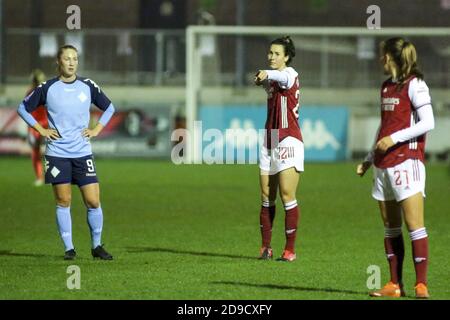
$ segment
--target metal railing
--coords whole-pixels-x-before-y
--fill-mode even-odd
[[[425,72],[429,85],[436,87],[448,87],[450,83],[450,28],[420,28],[369,30],[362,28],[281,28],[268,27],[262,35],[259,27],[244,27],[244,33],[236,34],[235,27],[211,26],[190,27],[205,35],[212,36],[215,42],[215,54],[205,60],[202,77],[206,84],[221,86],[252,85],[250,80],[256,69],[266,66],[265,52],[269,40],[281,32],[293,35],[297,48],[297,54],[294,63],[300,72],[305,85],[324,88],[351,87],[371,87],[379,85],[380,80],[378,59],[370,55],[378,50],[372,48],[386,36],[399,35],[412,38],[418,49],[420,62]],[[130,85],[186,86],[186,43],[187,35],[186,30],[120,29],[85,29],[78,31],[69,31],[65,29],[29,29],[10,28],[5,30],[3,39],[4,61],[3,79],[6,84],[28,83],[30,71],[40,67],[50,78],[56,71],[55,56],[58,47],[68,42],[72,42],[81,47],[79,74],[96,78],[102,84]],[[241,45],[241,50],[235,50]],[[241,79],[248,79],[242,83]]]
[[[6,46],[5,54],[6,64],[4,79],[6,83],[21,83],[28,82],[28,76],[32,69],[40,68],[49,76],[54,75],[56,68],[56,51],[61,45],[70,43],[79,48],[79,73],[91,76],[106,84],[149,85],[163,85],[167,84],[184,85],[185,61],[185,30],[101,29],[84,29],[80,31],[68,31],[64,29],[25,29],[11,28],[5,30],[4,42]]]

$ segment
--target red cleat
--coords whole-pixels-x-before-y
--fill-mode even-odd
[[[296,260],[296,254],[293,252],[288,250],[284,250],[282,256],[276,260],[281,261],[291,262],[295,260]]]

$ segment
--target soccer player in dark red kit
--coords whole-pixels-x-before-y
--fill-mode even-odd
[[[275,215],[275,203],[278,189],[284,206],[285,212],[285,228],[286,244],[283,252],[278,260],[290,262],[296,260],[295,245],[296,235],[300,211],[296,198],[296,192],[299,179],[299,173],[303,171],[304,153],[304,148],[298,120],[299,100],[299,84],[298,73],[289,65],[295,55],[295,46],[290,37],[286,36],[272,41],[268,53],[268,61],[271,70],[259,70],[255,78],[255,84],[263,86],[266,90],[268,96],[267,105],[267,120],[265,126],[266,131],[264,143],[260,150],[260,180],[262,207],[260,213],[260,225],[262,237],[262,245],[260,249],[260,259],[273,259],[273,252],[271,246],[272,227]]]
[[[28,141],[30,145],[31,149],[31,157],[33,168],[35,173],[36,179],[34,183],[35,186],[42,186],[44,183],[44,175],[42,161],[42,156],[41,148],[44,143],[43,139],[38,132],[34,128],[28,127]],[[32,84],[31,88],[27,92],[27,96],[32,93],[35,89],[37,87],[46,80],[45,75],[40,69],[34,69],[31,75],[32,80]],[[44,106],[39,106],[32,114],[33,116],[40,125],[45,128],[48,127],[48,121],[46,111]]]
[[[412,251],[416,275],[415,292],[416,298],[428,298],[427,277],[428,255],[428,237],[424,222],[425,172],[424,162],[425,134],[434,128],[434,119],[429,90],[423,79],[423,73],[418,69],[416,49],[412,43],[401,38],[392,38],[380,44],[380,58],[386,75],[391,76],[383,84],[381,88],[381,122],[374,148],[357,168],[357,174],[363,176],[373,162],[374,168],[374,181],[372,196],[378,201],[385,229],[385,250],[390,269],[390,280],[382,289],[369,293],[374,297],[400,297],[405,295],[402,279],[402,267],[404,255],[404,246],[402,232],[402,222],[404,218],[412,243]]]

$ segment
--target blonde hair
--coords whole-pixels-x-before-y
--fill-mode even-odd
[[[380,47],[382,54],[386,54],[390,56],[395,64],[395,68],[392,70],[394,78],[395,76],[401,85],[411,76],[415,76],[418,78],[423,80],[424,76],[418,67],[417,58],[417,53],[414,45],[410,42],[402,38],[398,37],[396,38],[392,38],[385,41],[381,42]]]
[[[31,74],[31,79],[33,87],[37,87],[38,86],[46,80],[46,76],[44,72],[42,70],[38,69],[34,69]]]

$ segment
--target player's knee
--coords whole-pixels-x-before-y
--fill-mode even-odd
[[[59,196],[56,200],[57,205],[63,207],[70,207],[71,203],[71,196]]]
[[[100,201],[95,199],[90,199],[86,201],[86,206],[91,209],[96,209],[100,207]]]
[[[280,191],[280,196],[283,203],[288,203],[294,201],[296,199],[294,194],[290,192],[286,191],[281,190],[283,191]]]
[[[262,188],[261,191],[261,199],[262,201],[267,200],[269,199],[270,193],[268,188]]]

